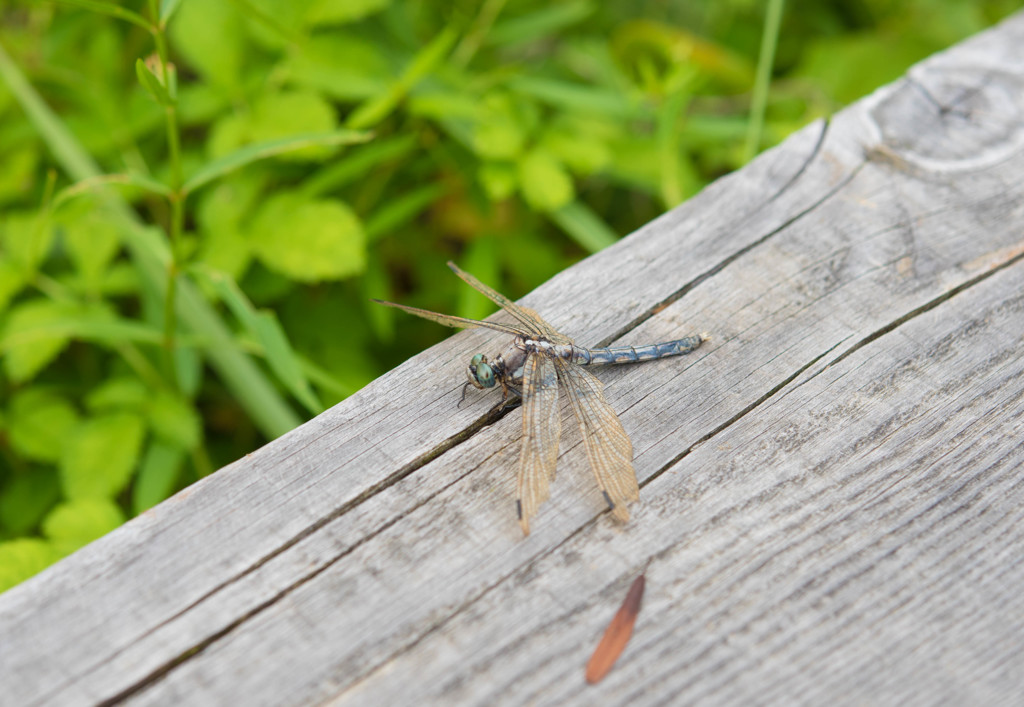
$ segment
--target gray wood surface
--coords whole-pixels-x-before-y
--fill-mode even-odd
[[[7,704],[489,704],[1010,704],[1024,692],[1024,218],[1024,14],[1017,17],[913,68],[904,79],[813,126],[616,245],[561,274],[523,299],[583,345],[649,343],[707,330],[714,339],[691,356],[598,372],[633,442],[642,496],[626,526],[613,521],[596,491],[567,407],[558,479],[524,540],[512,505],[521,413],[486,417],[496,399],[475,391],[457,408],[467,358],[505,345],[492,331],[466,331],[417,356],[323,415],[195,485],[0,598],[0,703]],[[584,684],[584,665],[632,581],[646,566],[647,591],[631,643],[610,675],[596,687]]]

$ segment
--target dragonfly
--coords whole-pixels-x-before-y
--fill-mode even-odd
[[[502,387],[504,408],[512,394],[521,399],[523,411],[523,437],[517,477],[516,514],[525,536],[530,532],[529,522],[549,496],[549,486],[555,475],[561,430],[559,399],[559,383],[567,396],[579,424],[588,460],[604,500],[614,517],[624,522],[629,520],[628,504],[639,499],[639,487],[633,466],[632,443],[611,405],[605,400],[602,383],[585,367],[639,362],[690,353],[709,338],[705,333],[653,345],[587,349],[574,344],[572,340],[547,323],[536,311],[515,303],[450,262],[446,265],[466,283],[491,300],[518,322],[514,325],[469,319],[376,299],[372,301],[453,328],[483,327],[513,336],[512,340],[502,352],[490,359],[479,353],[472,357],[466,369],[467,385],[480,389]]]

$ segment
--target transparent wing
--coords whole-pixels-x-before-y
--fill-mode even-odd
[[[394,303],[377,299],[372,299],[373,302],[383,305],[396,308],[417,316],[454,328],[465,328],[484,327],[517,336],[530,336],[532,333],[511,326],[493,322],[481,321],[438,313],[422,309]]]
[[[638,499],[639,490],[632,462],[632,448],[630,440],[613,409],[604,399],[603,386],[599,380],[583,368],[557,358],[554,362],[579,423],[590,465],[606,501],[616,518],[622,521],[629,520],[627,504]]]
[[[455,274],[472,287],[489,298],[521,323],[532,335],[542,337],[554,343],[573,343],[570,339],[556,330],[549,324],[534,310],[519,305],[483,283],[470,274],[462,270],[450,260],[447,265]]]
[[[524,369],[523,382],[523,440],[518,475],[517,511],[524,534],[529,534],[529,521],[536,513],[539,507],[549,496],[549,483],[554,478],[558,454],[560,431],[560,421],[558,401],[558,379],[553,359],[537,354],[528,356]]]

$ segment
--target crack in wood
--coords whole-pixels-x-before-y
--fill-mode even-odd
[[[225,626],[164,663],[118,693],[99,702],[104,707],[121,702],[147,689],[173,670],[275,604],[402,520],[474,471],[476,467],[472,467],[448,483],[423,497],[419,502],[385,522],[379,527],[312,571],[286,587],[270,598],[254,607]],[[385,489],[397,483],[473,434],[481,427],[489,425],[504,415],[498,408],[494,408],[459,435],[454,435],[437,447],[406,465],[399,471],[350,500],[330,514],[318,520],[249,567],[213,588],[172,616],[140,635],[130,643],[111,654],[110,658],[115,657],[146,637],[175,621],[225,589],[237,583],[316,532]],[[95,666],[82,674],[88,674],[100,666]],[[484,458],[481,463],[489,459],[491,455]]]
[[[698,286],[721,272],[730,265],[784,230],[819,207],[852,181],[864,165],[863,161],[853,168],[850,173],[840,180],[811,204],[762,236],[735,251],[669,295],[650,307],[643,313],[631,320],[612,335],[601,340],[594,346],[605,347],[618,340],[650,319],[655,315],[682,298]],[[825,120],[822,130],[809,155],[784,186],[758,207],[747,214],[740,220],[739,224],[749,220],[789,189],[805,171],[822,149],[827,133],[829,122]]]
[[[942,294],[913,309],[863,338],[830,362],[819,371],[814,374],[815,376],[840,362],[858,350],[923,314],[932,310],[968,289],[984,281],[995,274],[1009,267],[1024,259],[1024,252],[1018,252],[1008,259],[950,289]]]

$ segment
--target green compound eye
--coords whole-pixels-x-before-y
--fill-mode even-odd
[[[466,371],[469,383],[475,387],[480,388],[489,388],[495,386],[495,374],[493,368],[488,364],[485,356],[481,354],[476,354],[472,358],[470,363]]]
[[[487,388],[494,386],[495,382],[493,369],[487,363],[480,363],[476,365],[475,377],[481,386]]]

